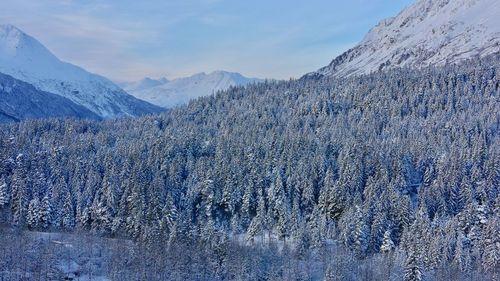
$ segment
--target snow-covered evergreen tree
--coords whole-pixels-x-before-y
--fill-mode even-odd
[[[386,254],[391,252],[395,249],[395,245],[393,241],[392,242],[391,234],[390,230],[386,230],[384,234],[383,241],[382,246],[381,244],[380,250],[382,253],[386,253]]]
[[[42,200],[40,206],[40,226],[43,228],[48,228],[53,223],[52,218],[53,211],[49,196],[45,196]]]
[[[4,178],[2,176],[0,179],[0,210],[9,204],[9,198],[7,189],[8,187],[6,182]]]
[[[29,203],[27,215],[27,223],[30,228],[34,229],[38,228],[41,224],[42,219],[41,212],[41,207],[38,198],[34,198],[36,199],[32,199]]]
[[[412,251],[410,251],[405,261],[404,268],[404,281],[421,281],[422,279],[422,272],[421,263],[418,257],[418,256],[419,255]]]

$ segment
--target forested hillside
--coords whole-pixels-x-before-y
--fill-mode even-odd
[[[487,280],[499,275],[500,262],[500,137],[500,56],[492,56],[455,65],[419,70],[401,69],[346,79],[324,78],[262,83],[245,87],[234,87],[157,116],[97,122],[71,119],[34,121],[2,126],[0,133],[0,218],[3,223],[33,230],[81,230],[104,236],[132,238],[143,245],[181,245],[184,241],[197,240],[209,247],[216,246],[218,241],[243,239],[256,247],[277,243],[303,257],[324,248],[334,251],[337,245],[352,255],[351,263],[382,256],[389,264],[380,280],[398,279],[417,280],[421,276],[441,276],[435,278],[471,278],[479,275],[478,280]],[[325,279],[332,277],[336,264],[325,269]]]

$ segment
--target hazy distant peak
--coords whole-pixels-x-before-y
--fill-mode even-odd
[[[186,103],[190,100],[202,96],[206,96],[211,94],[220,90],[225,90],[232,86],[241,86],[261,80],[259,79],[245,77],[239,73],[218,70],[209,73],[201,72],[188,77],[184,77],[168,81],[148,80],[149,84],[145,83],[145,79],[137,82],[123,83],[121,85],[127,92],[139,98],[160,106],[167,108]]]

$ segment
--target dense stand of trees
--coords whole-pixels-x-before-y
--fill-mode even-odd
[[[194,101],[187,105],[158,116],[97,122],[77,120],[56,120],[30,121],[4,126],[0,132],[0,220],[5,223],[34,230],[82,230],[109,237],[129,237],[144,245],[183,245],[188,241],[200,241],[212,250],[223,241],[245,240],[247,245],[261,246],[276,243],[289,247],[298,255],[305,257],[321,249],[341,248],[359,262],[380,258],[402,271],[394,273],[406,280],[419,280],[436,276],[474,276],[481,273],[482,278],[498,278],[500,265],[500,137],[500,59],[495,56],[458,65],[420,70],[403,69],[346,79],[312,78],[282,82],[268,82],[236,88]],[[335,277],[335,265],[324,270],[324,278]]]

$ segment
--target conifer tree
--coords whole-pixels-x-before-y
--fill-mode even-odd
[[[0,210],[9,204],[9,198],[7,188],[8,187],[6,182],[4,181],[6,180],[2,177],[0,179]]]
[[[36,229],[40,226],[41,220],[41,207],[38,198],[35,198],[30,201],[28,208],[27,217],[27,222],[28,226],[32,229]]]
[[[383,253],[387,253],[385,254],[392,252],[395,248],[394,242],[392,241],[391,234],[390,230],[386,230],[384,234],[383,241],[382,246],[381,244],[380,251]]]
[[[421,263],[419,259],[417,254],[413,251],[409,251],[406,258],[404,266],[404,281],[421,281],[422,279],[422,272]]]

